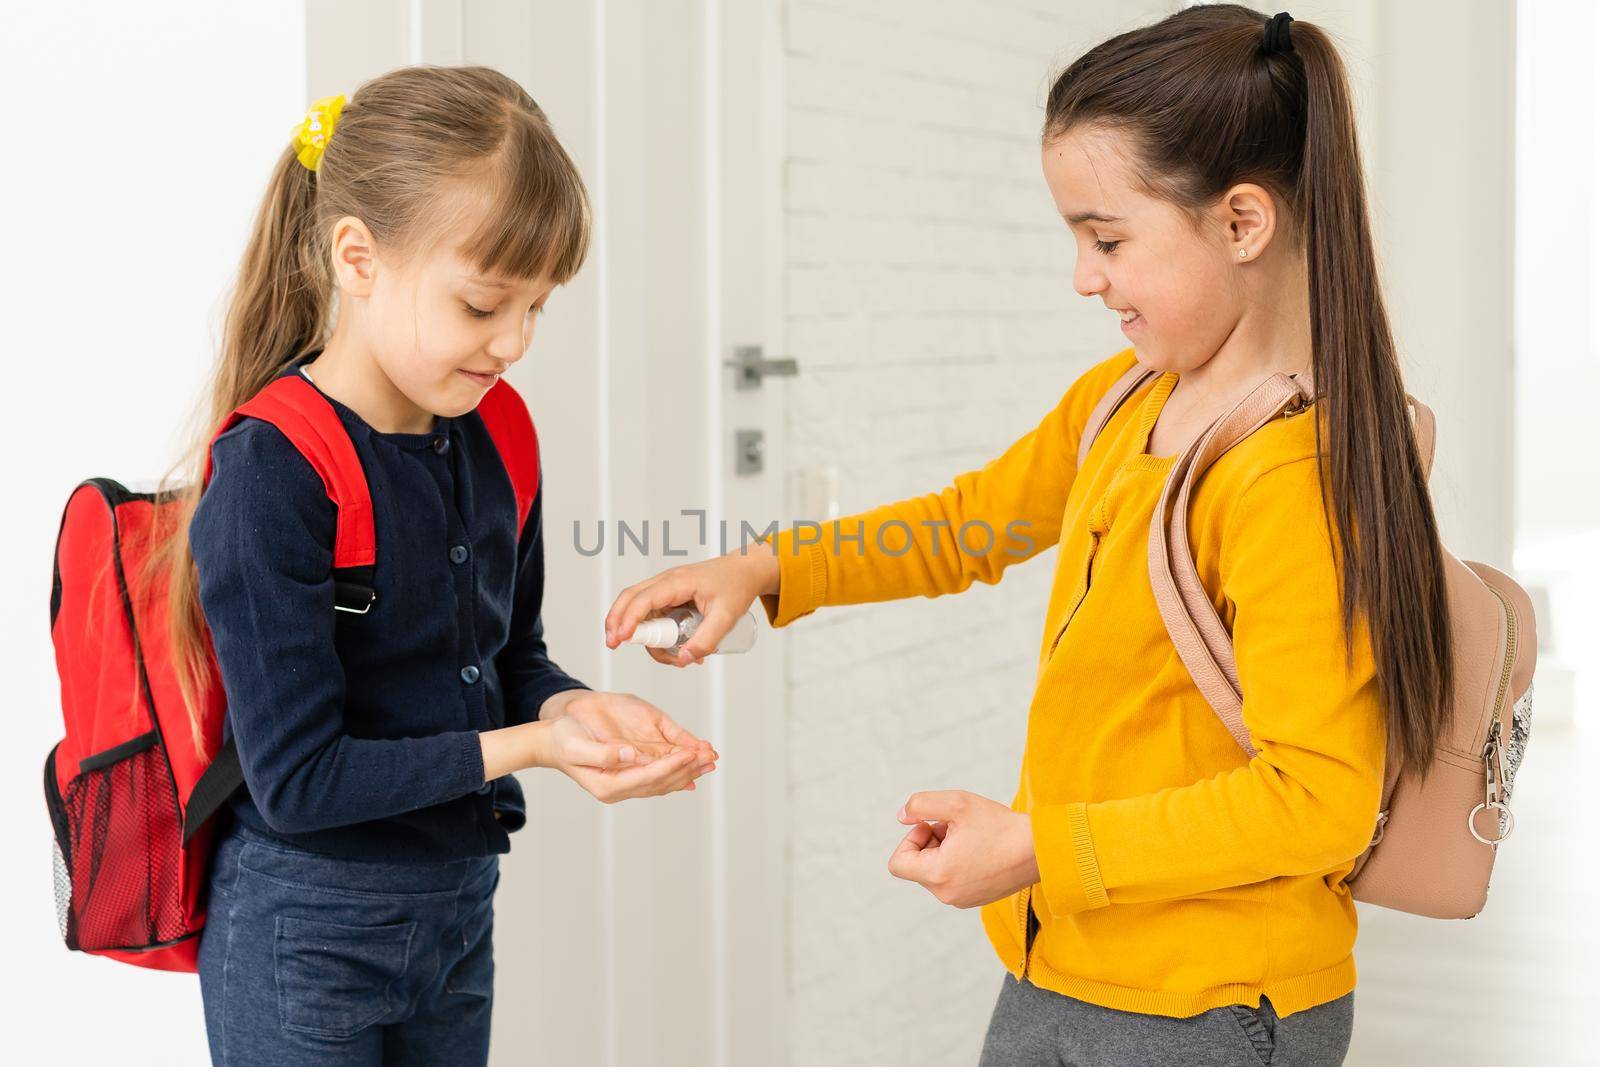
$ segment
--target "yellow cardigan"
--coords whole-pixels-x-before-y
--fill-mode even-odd
[[[1379,803],[1386,728],[1366,626],[1359,620],[1348,663],[1340,618],[1336,569],[1322,511],[1311,412],[1274,420],[1218,460],[1197,484],[1190,505],[1190,538],[1200,576],[1234,638],[1245,722],[1259,755],[1248,760],[1194,685],[1172,646],[1154,601],[1147,572],[1147,526],[1172,457],[1147,454],[1149,432],[1178,378],[1171,372],[1142,387],[1108,424],[1080,474],[1075,457],[1089,413],[1105,390],[1135,361],[1130,347],[1080,376],[1041,423],[981,469],[959,474],[947,488],[813,527],[784,529],[773,541],[780,564],[780,593],[762,599],[772,626],[783,626],[821,607],[960,592],[976,580],[995,584],[1008,566],[1059,545],[1014,811],[1029,811],[1041,882],[982,908],[983,926],[1006,969],[1046,989],[1115,1009],[1182,1017],[1231,1003],[1256,1004],[1266,994],[1282,1017],[1341,996],[1355,985],[1356,908],[1341,879],[1372,837]],[[1024,948],[1030,903],[1040,923],[1030,951]]]

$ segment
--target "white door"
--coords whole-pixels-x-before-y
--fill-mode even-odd
[[[769,359],[782,356],[780,285],[781,56],[778,0],[599,0],[344,2],[307,3],[308,99],[354,90],[364,78],[410,63],[485,63],[518,80],[543,107],[584,174],[596,214],[595,242],[581,276],[552,298],[533,350],[510,375],[533,409],[542,445],[547,578],[544,618],[553,656],[594,688],[638,692],[720,747],[721,765],[695,792],[604,808],[554,773],[523,773],[530,821],[514,838],[497,899],[494,1063],[583,1065],[775,1064],[785,1062],[786,858],[783,642],[763,625],[754,652],[682,671],[655,665],[640,649],[606,651],[600,620],[618,589],[667,566],[716,553],[739,542],[741,519],[760,529],[783,515],[783,379],[735,389],[734,349],[759,344]],[[738,431],[761,432],[761,473],[736,473]],[[618,536],[624,522],[636,538],[649,530],[646,552]]]

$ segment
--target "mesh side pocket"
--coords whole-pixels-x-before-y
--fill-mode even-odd
[[[1532,683],[1514,706],[1510,737],[1506,745],[1505,760],[1505,781],[1503,785],[1503,801],[1509,802],[1516,774],[1520,767],[1531,731],[1531,721],[1533,694]],[[1507,812],[1502,809],[1499,813],[1499,837],[1504,839],[1509,828]]]
[[[70,874],[59,841],[52,839],[54,893],[59,931],[63,939],[69,939],[69,919],[71,900],[71,885]]]
[[[84,950],[137,950],[170,943],[192,934],[183,913],[181,897],[182,873],[181,830],[176,792],[163,748],[157,743],[110,762],[86,760],[84,769],[54,799],[52,817],[56,827],[58,913],[68,946]],[[54,792],[52,774],[47,775],[47,795]]]
[[[70,865],[63,850],[70,846],[70,833],[56,779],[56,759],[59,743],[49,753],[44,763],[43,786],[47,810],[52,826],[52,860],[54,891],[59,931],[70,949],[76,947],[70,923],[72,892]]]

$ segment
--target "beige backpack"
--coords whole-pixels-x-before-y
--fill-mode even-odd
[[[1537,637],[1529,594],[1506,574],[1479,562],[1460,560],[1444,551],[1456,683],[1447,726],[1425,784],[1388,766],[1373,838],[1344,880],[1357,900],[1429,917],[1470,919],[1484,908],[1497,846],[1512,832],[1513,820],[1507,801],[1529,734]],[[1242,719],[1242,696],[1229,634],[1198,577],[1187,535],[1187,507],[1194,484],[1213,461],[1271,419],[1300,412],[1312,399],[1307,385],[1294,375],[1274,374],[1196,438],[1176,459],[1152,516],[1148,561],[1156,600],[1176,650],[1209,704],[1249,757],[1257,755]],[[1156,373],[1135,364],[1098,403],[1085,428],[1078,459],[1081,470],[1096,437],[1119,406]],[[1436,423],[1431,410],[1408,395],[1425,475],[1432,470]]]

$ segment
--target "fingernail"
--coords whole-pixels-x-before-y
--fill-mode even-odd
[[[633,761],[636,757],[636,752],[632,747],[624,746],[620,751],[620,756],[623,761]]]
[[[897,813],[897,819],[903,822],[907,820],[907,815],[904,806],[902,806]]]

